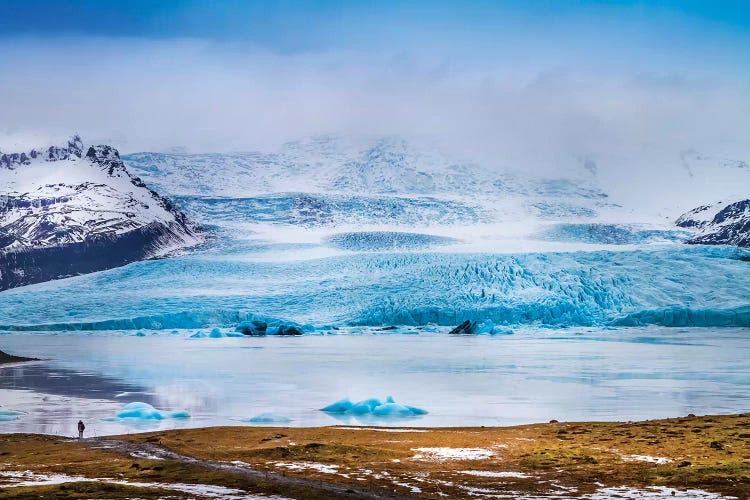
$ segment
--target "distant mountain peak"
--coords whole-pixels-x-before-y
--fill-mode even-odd
[[[13,169],[23,165],[29,165],[33,160],[56,161],[71,159],[73,160],[82,158],[84,146],[82,139],[77,133],[69,139],[65,145],[52,145],[33,148],[27,151],[0,153],[0,168]]]

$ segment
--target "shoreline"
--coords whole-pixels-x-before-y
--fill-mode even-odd
[[[533,497],[596,498],[662,493],[664,497],[687,498],[701,490],[701,498],[750,497],[750,412],[745,414],[693,416],[635,422],[555,422],[508,427],[402,428],[343,426],[305,428],[289,427],[212,427],[151,432],[76,440],[54,436],[30,434],[0,434],[0,498],[47,488],[51,497],[66,498],[67,492],[86,487],[86,498],[115,498],[111,488],[140,488],[137,496],[156,499],[168,485],[187,484],[229,488],[251,494],[279,495],[284,498],[493,498]],[[55,485],[10,486],[8,473],[56,474],[75,479]],[[162,489],[161,493],[150,492],[143,484]]]

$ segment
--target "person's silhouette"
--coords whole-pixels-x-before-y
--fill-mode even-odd
[[[82,420],[79,420],[77,427],[78,429],[79,434],[78,438],[79,440],[83,438],[83,434],[85,429],[85,426]]]

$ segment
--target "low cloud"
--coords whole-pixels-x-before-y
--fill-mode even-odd
[[[335,51],[277,54],[246,45],[187,39],[175,40],[69,38],[64,40],[6,39],[0,42],[0,150],[5,136],[29,134],[56,136],[76,131],[89,141],[108,141],[125,151],[158,151],[181,145],[192,151],[222,151],[272,148],[285,141],[318,134],[367,135],[394,135],[438,141],[442,147],[492,163],[554,170],[559,160],[578,156],[618,158],[653,165],[656,158],[677,158],[681,150],[692,149],[745,160],[750,156],[750,83],[740,75],[702,73],[671,68],[665,73],[635,66],[605,71],[557,60],[544,66],[504,61],[497,57],[426,56],[391,50],[380,53]]]

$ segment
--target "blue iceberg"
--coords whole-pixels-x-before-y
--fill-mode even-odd
[[[320,410],[329,413],[345,413],[349,411],[353,407],[353,403],[347,398],[345,398],[328,405]]]
[[[210,338],[221,338],[226,336],[227,335],[223,334],[219,328],[213,328],[209,335]]]
[[[0,422],[14,421],[17,420],[22,413],[17,411],[7,410],[0,410]]]
[[[286,423],[291,422],[291,419],[287,417],[270,413],[264,413],[253,417],[246,420],[246,422],[255,423]]]
[[[370,398],[353,404],[347,397],[320,409],[325,412],[338,415],[388,417],[413,417],[427,414],[427,411],[417,407],[396,403],[393,397],[389,396],[384,402],[377,398]]]
[[[126,405],[117,413],[115,417],[111,417],[104,420],[128,419],[149,420],[182,419],[189,418],[190,415],[185,411],[179,411],[171,412],[159,410],[147,403],[141,402],[134,402]]]

